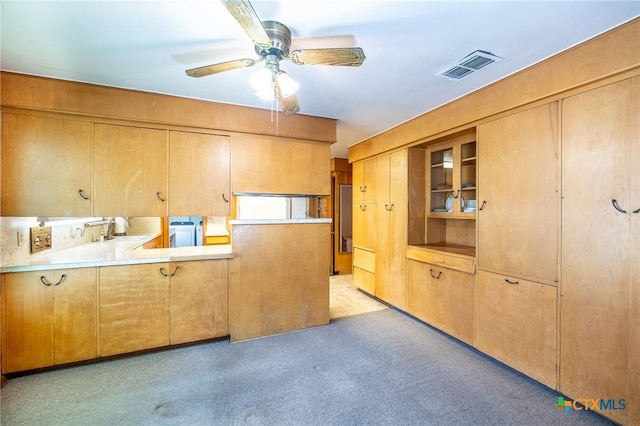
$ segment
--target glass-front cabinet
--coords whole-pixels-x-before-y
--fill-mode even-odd
[[[427,198],[429,217],[447,217],[456,216],[463,218],[475,219],[476,206],[476,141],[469,141],[431,147],[428,151],[428,167],[429,173],[427,174],[429,193]]]
[[[465,259],[474,261],[476,244],[476,208],[477,192],[477,145],[475,128],[470,128],[435,140],[427,141],[409,148],[408,166],[409,174],[408,225],[408,244],[414,249],[434,251],[438,253],[450,253],[465,257]]]

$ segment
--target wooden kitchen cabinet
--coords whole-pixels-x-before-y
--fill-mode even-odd
[[[234,258],[229,265],[229,327],[231,342],[329,324],[329,252],[331,225],[327,222],[312,223],[234,224],[232,230]]]
[[[2,116],[2,184],[1,211],[3,216],[71,216],[82,217],[91,215],[91,154],[93,125],[89,122],[33,115],[23,115],[4,112]]]
[[[376,203],[354,203],[352,213],[352,237],[353,247],[356,247],[376,252],[377,240]]]
[[[603,410],[603,414],[622,424],[640,424],[640,176],[640,76],[563,99],[562,104],[562,272],[560,378],[560,390],[569,397],[578,398],[588,396],[626,400],[626,410]]]
[[[205,216],[230,216],[230,137],[225,136],[185,132],[171,131],[169,143],[169,216],[178,216],[200,215]]]
[[[95,268],[80,268],[3,274],[3,287],[2,372],[9,373],[91,359],[97,357],[97,272]]]
[[[105,356],[214,338],[228,335],[228,260],[215,260],[188,261],[105,267],[100,268],[100,355]]]
[[[164,130],[101,124],[95,124],[93,167],[94,185],[93,216],[139,216],[156,217],[167,216],[168,193],[167,189],[168,169],[168,132]]]
[[[228,306],[228,260],[207,260],[205,261],[195,261],[175,262],[170,265],[169,270],[176,272],[170,279],[170,344],[177,344],[202,340],[229,335]]]
[[[513,275],[554,285],[558,283],[558,220],[559,216],[558,177],[558,105],[554,102],[479,125],[477,131],[480,163],[478,175],[479,182],[478,215],[478,268]]]
[[[101,267],[99,271],[99,356],[106,356],[165,346],[170,344],[169,321],[170,280],[169,276],[176,270],[166,263],[152,263],[130,265]]]
[[[468,209],[468,202],[476,200],[476,157],[477,148],[473,132],[468,132],[461,137],[453,138],[443,143],[435,145],[429,148],[427,153],[429,161],[427,177],[428,181],[428,211],[430,217],[444,217],[475,218],[475,210]]]
[[[434,264],[408,259],[407,264],[408,297],[407,312],[433,326],[467,343],[472,345],[473,335],[474,288],[474,275]]]
[[[376,233],[376,283],[375,296],[387,302],[401,310],[406,310],[406,260],[405,255],[407,244],[407,236],[408,158],[408,153],[405,149],[381,156],[376,158],[376,177],[375,181],[376,203],[376,226],[368,232]]]
[[[557,325],[556,316],[557,287],[524,280],[511,276],[501,275],[479,270],[477,274],[475,297],[474,335],[473,344],[479,350],[552,388],[556,388]]]
[[[377,242],[377,215],[375,183],[376,158],[356,162],[352,164],[352,234],[353,256],[353,282],[356,287],[370,294],[375,296],[375,261]]]
[[[476,201],[478,160],[477,155],[476,129],[473,127],[409,148],[408,153],[408,208],[406,221],[408,225],[406,240],[409,245],[427,246],[435,250],[462,252],[470,256],[475,256],[476,244],[476,210],[473,206]]]
[[[352,188],[353,193],[352,197],[354,203],[367,202],[376,202],[376,192],[375,187],[377,162],[375,158],[372,158],[352,163]]]
[[[356,247],[353,250],[353,268],[352,277],[354,285],[358,288],[374,296],[376,287],[375,278],[376,252]]]
[[[233,193],[249,193],[325,195],[329,195],[331,191],[329,156],[330,144],[316,141],[282,138],[258,135],[234,135],[231,147],[231,169],[233,189]]]

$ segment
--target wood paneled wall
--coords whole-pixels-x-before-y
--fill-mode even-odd
[[[277,114],[277,118],[273,119],[269,110],[190,99],[173,96],[73,82],[6,72],[1,72],[0,79],[2,95],[0,101],[2,106],[54,112],[58,112],[107,118],[129,120],[165,126],[186,126],[192,128],[210,129],[228,132],[271,135],[290,138],[306,139],[334,143],[336,139],[336,120],[299,114],[293,115]]]

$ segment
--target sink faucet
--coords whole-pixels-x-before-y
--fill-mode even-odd
[[[105,238],[106,240],[110,240],[114,238],[113,233],[114,223],[115,219],[116,218],[112,217],[108,220],[108,223],[107,234]]]

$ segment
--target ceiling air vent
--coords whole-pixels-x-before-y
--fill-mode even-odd
[[[502,58],[485,51],[477,50],[460,60],[452,66],[445,70],[437,74],[438,75],[446,78],[459,80],[489,65],[502,59]]]

